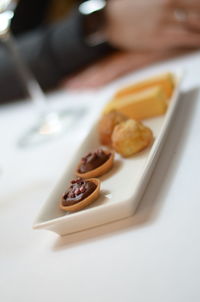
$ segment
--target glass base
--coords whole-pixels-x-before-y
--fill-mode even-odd
[[[73,126],[74,128],[74,126],[83,115],[84,114],[84,110],[79,110],[75,109],[74,111],[72,110],[63,111],[57,112],[51,112],[47,114],[42,116],[38,121],[36,125],[34,126],[18,141],[18,145],[21,147],[29,147],[40,144],[55,138],[59,135],[63,133],[63,134]]]

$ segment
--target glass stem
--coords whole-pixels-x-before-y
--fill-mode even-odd
[[[25,90],[28,95],[39,110],[41,114],[44,114],[48,112],[47,107],[48,107],[46,103],[46,98],[40,86],[22,59],[15,42],[14,39],[9,30],[8,30],[6,34],[2,37],[6,47],[10,54],[14,62],[17,69],[17,71],[20,77]]]

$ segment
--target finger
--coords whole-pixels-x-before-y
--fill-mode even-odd
[[[183,47],[188,48],[195,47],[199,47],[200,45],[200,33],[195,32],[191,32],[190,30],[178,27],[176,28],[171,28],[165,31],[161,37],[162,45],[165,46],[169,48],[174,47],[172,48]]]
[[[191,13],[188,13],[186,20],[186,25],[187,27],[192,29],[195,30],[200,31],[200,15],[198,13],[194,12],[189,12]]]
[[[166,15],[169,17],[165,18],[169,21],[182,24],[182,25],[191,27],[197,29],[199,29],[200,19],[200,1],[198,0],[166,0],[168,4],[165,7],[164,15]]]
[[[199,10],[200,8],[200,1],[198,0],[168,0],[169,7],[176,8],[180,8],[188,10],[197,10],[195,9]]]
[[[163,24],[173,24],[174,26],[188,28],[192,30],[196,30],[199,31],[200,29],[200,15],[198,12],[192,11],[185,11],[181,9],[176,9],[173,11],[168,11],[164,16]]]
[[[176,9],[170,14],[166,18],[168,22],[168,24],[170,23],[180,27],[183,27],[188,28],[192,30],[196,30],[199,31],[200,29],[200,14],[194,11],[188,11],[188,12],[178,9]]]
[[[162,30],[156,34],[156,36],[149,37],[143,40],[143,44],[139,45],[138,45],[137,49],[140,50],[150,50],[158,52],[161,51],[165,51],[180,48],[188,49],[189,48],[199,48],[200,46],[200,33],[192,32],[190,30],[179,28],[173,27],[172,29],[170,28],[171,29]],[[136,50],[136,45],[135,48]]]

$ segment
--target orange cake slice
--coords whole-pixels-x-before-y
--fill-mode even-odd
[[[143,90],[154,87],[155,86],[161,86],[165,92],[168,98],[170,98],[172,94],[174,87],[175,83],[174,82],[174,78],[172,73],[166,73],[161,75],[153,77],[152,77],[143,81],[141,81],[135,84],[130,85],[121,89],[114,95],[114,99],[120,98],[126,96],[130,94],[141,92]]]
[[[103,114],[108,113],[114,110],[123,114],[130,118],[138,120],[142,120],[143,119],[161,115],[165,113],[167,109],[167,97],[161,86],[155,86],[157,87],[147,89],[144,91],[138,93],[134,93],[117,99],[118,100],[111,100],[104,108]]]

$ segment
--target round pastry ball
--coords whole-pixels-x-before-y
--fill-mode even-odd
[[[145,126],[140,122],[136,121],[132,119],[129,119],[125,121],[116,126],[112,134],[112,145],[115,151],[122,155],[124,157],[128,157],[142,150],[147,147],[151,143],[153,139],[153,135],[151,129]]]
[[[110,113],[103,115],[99,122],[98,128],[99,136],[101,144],[110,146],[112,145],[111,136],[115,126],[124,121],[128,119],[126,116],[118,112],[114,111],[110,112]]]

